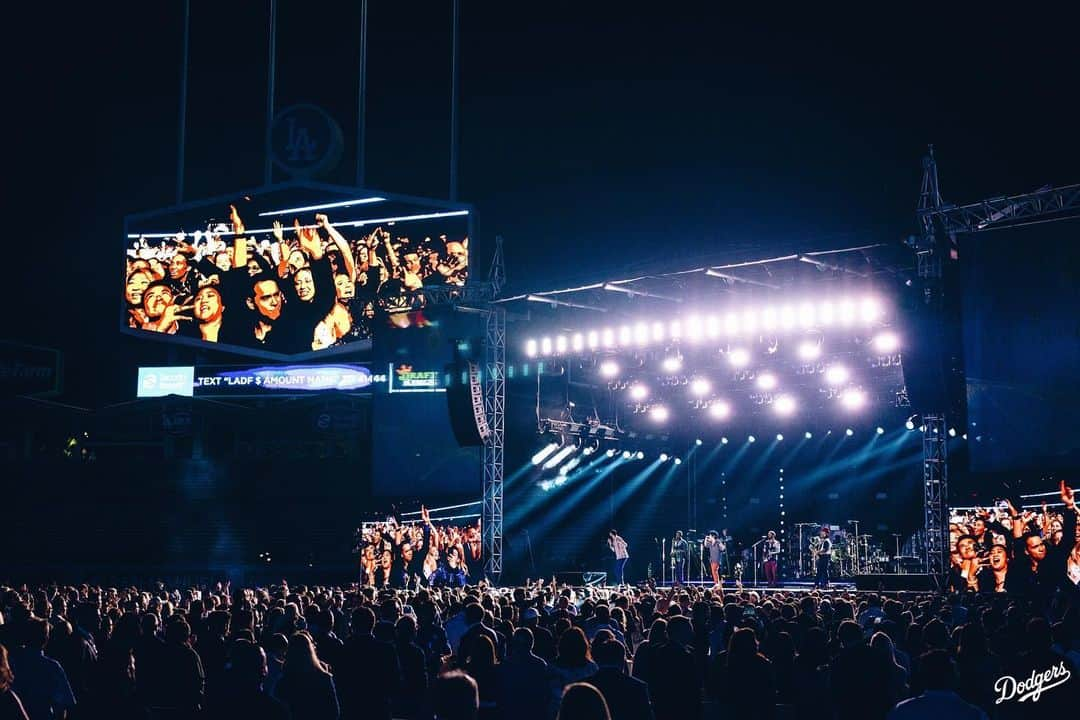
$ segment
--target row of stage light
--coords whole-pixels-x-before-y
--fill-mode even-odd
[[[837,300],[828,299],[817,303],[808,301],[755,308],[732,309],[722,313],[688,314],[669,322],[641,321],[635,323],[527,339],[524,348],[527,357],[575,354],[642,347],[663,343],[696,343],[724,338],[748,337],[763,333],[785,333],[869,328],[882,325],[887,318],[882,300],[874,297],[857,299],[845,297]]]
[[[542,489],[547,490],[564,485],[585,459],[597,453],[602,453],[605,458],[626,461],[642,461],[648,459],[664,463],[671,461],[676,465],[682,464],[684,458],[670,451],[648,452],[640,448],[619,450],[613,447],[602,450],[596,445],[581,447],[571,442],[550,442],[531,457],[531,466],[546,471],[555,470],[554,477],[540,482]],[[962,437],[965,442],[968,438],[967,433],[958,433],[955,428],[949,428],[948,433],[950,438]],[[849,427],[838,433],[844,438],[853,438],[857,430]],[[879,425],[872,430],[871,437],[880,437],[886,433],[885,428]],[[758,443],[759,437],[749,433],[744,440],[747,445]],[[804,440],[812,440],[816,434],[808,430],[801,434]],[[785,442],[786,437],[782,432],[774,435],[775,443]],[[904,426],[908,432],[916,430],[910,418]],[[719,440],[720,445],[728,445],[732,440],[723,435]],[[693,447],[699,447],[705,442],[700,438],[693,440]],[[835,433],[830,429],[821,434],[827,438]],[[925,433],[927,427],[919,425],[918,430]]]

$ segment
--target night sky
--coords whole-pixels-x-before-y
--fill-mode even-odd
[[[905,4],[901,14],[826,15],[819,5],[798,14],[770,5],[757,17],[733,15],[727,7],[655,6],[652,13],[622,3],[584,9],[577,4],[465,3],[461,15],[460,199],[476,205],[479,256],[496,233],[505,237],[509,278],[514,290],[551,288],[573,280],[620,276],[632,269],[677,269],[705,257],[721,262],[734,251],[898,241],[915,230],[914,214],[925,145],[936,144],[945,199],[959,203],[1080,180],[1075,27],[1066,18],[1025,12],[954,18]],[[41,5],[39,18],[11,28],[7,115],[20,129],[7,131],[8,183],[19,200],[10,204],[7,326],[0,335],[64,349],[68,367],[66,401],[93,406],[131,398],[135,365],[165,362],[167,350],[121,336],[116,325],[122,216],[174,202],[182,2],[78,10]],[[367,186],[435,198],[447,195],[450,36],[448,3],[370,3]],[[192,1],[186,200],[207,197],[262,184],[268,4]],[[280,0],[277,108],[308,101],[324,107],[345,129],[346,147],[340,168],[325,181],[351,185],[354,169],[359,3]],[[1039,284],[1036,276],[1017,278],[1015,292]],[[476,256],[473,272],[483,269],[487,258]]]

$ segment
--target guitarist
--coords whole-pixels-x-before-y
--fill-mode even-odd
[[[829,585],[829,565],[831,558],[832,549],[828,526],[822,525],[819,531],[819,538],[814,538],[819,542],[813,543],[812,550],[815,558],[816,566],[816,575],[813,587],[816,588],[827,589]]]

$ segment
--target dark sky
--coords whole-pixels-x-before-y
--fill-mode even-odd
[[[621,3],[582,9],[578,4],[464,3],[461,19],[460,198],[476,204],[481,247],[497,232],[506,238],[509,280],[517,288],[542,288],[637,267],[679,268],[695,255],[721,259],[735,248],[897,240],[913,232],[922,151],[936,144],[946,199],[961,202],[1080,180],[1075,27],[1063,17],[1025,12],[952,17],[941,7],[829,16],[819,6],[795,13],[770,4],[755,17],[734,14],[727,7],[653,4],[651,12]],[[15,193],[6,255],[14,261],[6,335],[64,349],[67,355],[69,400],[95,405],[130,398],[135,365],[165,361],[162,347],[147,348],[117,333],[117,268],[123,215],[171,204],[174,198],[182,2],[77,11],[42,4],[39,18],[11,28],[7,114],[23,129],[6,135]],[[370,3],[367,185],[374,188],[444,198],[447,192],[449,61],[449,3]],[[262,184],[268,4],[193,1],[186,194],[190,200]],[[345,129],[346,155],[330,182],[351,183],[355,141],[359,3],[279,0],[278,107],[309,101],[326,108]]]

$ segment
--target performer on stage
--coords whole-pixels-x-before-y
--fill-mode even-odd
[[[627,542],[613,528],[609,533],[607,544],[615,556],[614,569],[613,576],[615,584],[620,585],[625,583],[624,576],[625,568],[629,555]]]
[[[817,541],[812,549],[816,562],[816,575],[814,583],[815,588],[827,589],[829,585],[829,564],[831,560],[832,549],[828,526],[823,525],[820,529],[819,534],[819,538],[815,538]]]
[[[709,532],[705,540],[705,545],[708,551],[710,571],[715,586],[719,586],[721,582],[720,570],[722,554],[726,552],[726,547],[716,530]]]
[[[764,571],[767,585],[774,586],[777,584],[778,576],[778,560],[781,548],[780,543],[776,538],[776,532],[770,529],[767,534],[767,538],[764,544]]]
[[[686,577],[686,568],[688,553],[688,546],[681,530],[676,532],[672,543],[671,552],[671,559],[673,570],[673,584],[680,585],[685,584]]]
[[[721,559],[722,575],[730,575],[732,571],[731,562],[731,556],[736,550],[734,539],[728,528],[723,528],[720,533],[719,538],[721,546],[722,544]]]

